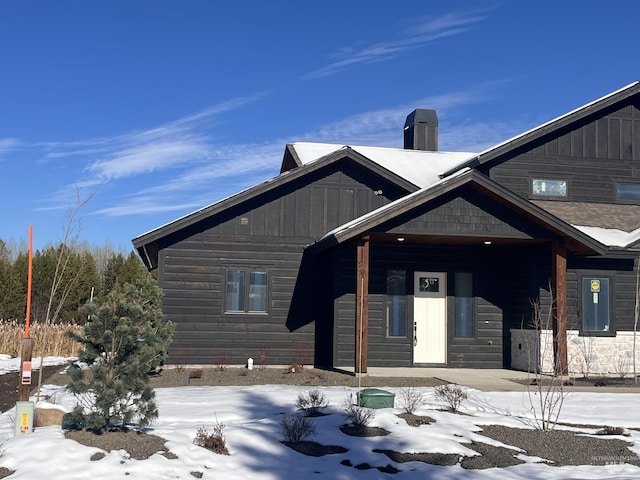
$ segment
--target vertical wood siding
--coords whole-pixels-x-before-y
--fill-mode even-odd
[[[321,342],[320,348],[332,351],[333,328],[330,309],[322,306],[331,304],[325,264],[303,257],[304,247],[328,231],[360,214],[370,211],[407,193],[377,176],[363,173],[348,160],[341,160],[307,176],[286,184],[212,217],[166,240],[160,255],[159,282],[164,291],[163,306],[164,317],[176,323],[176,330],[171,348],[169,361],[193,364],[215,364],[223,360],[230,364],[244,364],[250,356],[257,362],[264,353],[269,364],[289,364],[299,361],[326,363],[331,354],[315,353],[316,343]],[[224,313],[227,269],[241,269],[249,271],[266,271],[268,275],[268,312],[264,314]],[[382,189],[383,195],[373,193]]]
[[[535,146],[503,163],[482,166],[480,170],[490,175],[494,180],[526,198],[531,198],[531,178],[562,179],[568,180],[569,195],[568,200],[576,202],[615,202],[615,180],[634,180],[640,182],[640,170],[637,166],[640,159],[640,101],[636,99],[636,103],[617,110],[601,113],[584,121],[571,130],[558,132],[542,140]]]

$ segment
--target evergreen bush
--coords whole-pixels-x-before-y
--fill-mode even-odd
[[[88,319],[82,336],[72,332],[67,334],[82,345],[77,360],[68,370],[70,380],[66,388],[75,395],[85,414],[87,428],[96,431],[103,431],[112,426],[124,426],[135,421],[139,427],[148,426],[158,415],[154,392],[149,383],[149,375],[161,366],[167,355],[167,350],[173,331],[173,323],[162,321],[162,314],[160,306],[161,290],[149,274],[146,278],[116,286],[101,303],[88,302],[83,309]]]

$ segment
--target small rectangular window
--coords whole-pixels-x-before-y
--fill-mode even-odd
[[[387,335],[391,337],[406,337],[407,333],[406,324],[407,324],[406,315],[406,272],[403,270],[389,270],[387,273]]]
[[[473,318],[474,314],[473,309],[473,275],[469,272],[455,272],[454,279],[455,309],[455,337],[473,337]]]
[[[227,275],[226,306],[225,311],[230,312],[267,312],[267,308],[268,300],[267,295],[268,287],[267,283],[268,279],[266,272],[239,270],[228,270]],[[248,290],[246,287],[247,283],[249,286]]]
[[[616,198],[619,200],[640,200],[640,184],[618,183],[616,186]]]
[[[559,197],[567,197],[567,180],[549,179],[532,179],[532,193],[536,196]]]
[[[603,333],[611,331],[610,318],[610,283],[608,278],[594,277],[582,277],[582,331],[586,333]]]

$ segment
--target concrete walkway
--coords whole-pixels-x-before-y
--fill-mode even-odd
[[[524,391],[529,381],[533,380],[533,375],[526,372],[502,369],[470,369],[448,368],[399,368],[369,367],[367,375],[374,376],[419,377],[432,377],[450,383],[454,383],[482,391]],[[640,383],[635,387],[622,387],[570,386],[564,388],[568,392],[599,392],[622,393],[640,393]]]

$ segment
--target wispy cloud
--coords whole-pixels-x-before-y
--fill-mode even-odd
[[[147,196],[136,196],[116,205],[98,209],[92,212],[93,215],[99,215],[111,217],[116,217],[134,215],[145,215],[158,213],[175,212],[181,212],[203,206],[195,202],[176,203],[170,200],[164,202],[160,202],[158,196],[149,195]]]
[[[384,109],[380,109],[359,113],[329,124],[324,125],[317,130],[306,134],[300,140],[357,145],[365,145],[395,147],[401,148],[403,143],[402,129],[407,115],[416,108],[427,108],[437,110],[441,124],[443,119],[454,112],[471,104],[483,101],[486,97],[481,86],[473,90],[447,93],[416,99],[410,102]],[[450,148],[458,150],[457,144],[452,144]]]
[[[483,121],[469,121],[464,114],[469,105],[489,99],[496,85],[484,84],[471,90],[452,92],[415,99],[393,107],[357,113],[300,134],[291,131],[291,138],[279,138],[259,144],[253,143],[237,144],[220,142],[215,136],[216,124],[226,120],[223,114],[247,103],[236,101],[210,108],[148,130],[129,133],[110,138],[62,144],[48,144],[48,154],[51,159],[67,156],[84,157],[83,151],[99,152],[100,159],[87,162],[74,186],[87,190],[99,191],[100,203],[90,213],[94,216],[118,217],[176,212],[176,216],[198,209],[264,181],[277,175],[286,142],[304,141],[359,145],[373,145],[402,148],[402,130],[407,114],[416,108],[435,108],[438,112],[440,123],[440,150],[465,151],[480,151],[520,131],[518,125],[498,125]],[[65,186],[49,197],[46,209],[69,205],[74,189]]]
[[[439,17],[423,19],[418,23],[405,30],[405,36],[380,42],[360,48],[344,48],[333,56],[338,59],[327,65],[304,75],[302,79],[315,79],[330,76],[348,68],[356,66],[389,60],[410,50],[420,48],[440,39],[461,34],[473,28],[486,17],[482,14],[456,14],[450,13]]]
[[[43,209],[61,208],[69,204],[69,193],[74,187],[85,191],[89,190],[93,191],[103,188],[112,182],[167,169],[187,168],[211,161],[216,154],[215,141],[212,137],[212,132],[223,114],[242,107],[263,97],[264,92],[255,95],[232,99],[178,119],[146,130],[139,130],[111,137],[104,137],[72,142],[52,142],[40,143],[34,146],[45,151],[41,161],[48,162],[74,158],[85,163],[82,176],[71,185],[66,186],[53,193],[48,199]]]
[[[5,139],[0,138],[0,160],[7,154],[15,150],[21,146],[21,142],[17,139],[11,138],[3,138]]]

